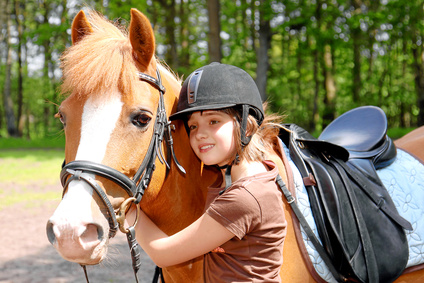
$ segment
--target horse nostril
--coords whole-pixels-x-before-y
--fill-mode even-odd
[[[56,240],[56,237],[53,230],[53,223],[49,220],[47,223],[46,228],[46,232],[48,239],[51,244],[55,244]]]
[[[80,236],[83,241],[87,243],[90,242],[98,241],[102,241],[103,239],[104,234],[103,229],[100,225],[94,224],[87,224],[86,228],[82,235]]]

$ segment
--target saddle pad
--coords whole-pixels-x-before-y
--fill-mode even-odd
[[[409,252],[408,262],[406,267],[409,267],[424,263],[424,206],[422,205],[424,202],[424,166],[412,156],[406,152],[398,149],[397,157],[393,164],[385,168],[377,170],[378,175],[390,194],[400,215],[412,224],[413,231],[405,231],[408,242]],[[302,212],[315,235],[319,238],[317,230],[310,207],[308,195],[301,176],[297,168],[291,159],[288,148],[282,143],[293,172],[296,192],[297,204]],[[302,237],[308,254],[312,264],[320,277],[327,282],[337,282],[334,278],[329,270],[301,227]]]

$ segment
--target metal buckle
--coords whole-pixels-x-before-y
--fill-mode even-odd
[[[137,198],[131,197],[127,199],[121,204],[121,205],[119,210],[116,216],[117,222],[118,222],[120,231],[126,234],[127,233],[129,232],[128,228],[125,228],[125,216],[128,208],[132,205],[131,202],[135,202]],[[138,206],[136,203],[136,211],[137,209],[136,217],[135,221],[132,226],[133,228],[137,224],[140,212],[139,204]]]

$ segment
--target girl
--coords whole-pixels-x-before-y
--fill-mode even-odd
[[[136,227],[136,237],[140,245],[158,266],[165,267],[181,263],[204,254],[204,277],[206,282],[280,282],[279,272],[283,261],[282,254],[286,230],[286,221],[283,208],[282,194],[275,183],[278,170],[274,163],[266,160],[266,152],[271,140],[279,133],[275,124],[264,122],[264,113],[259,92],[252,78],[245,71],[233,66],[217,63],[213,63],[193,72],[183,84],[176,112],[170,119],[183,119],[189,136],[192,149],[201,161],[206,165],[219,167],[223,175],[221,186],[209,187],[205,212],[199,219],[183,230],[171,236],[167,236],[142,211]],[[135,210],[128,214],[129,222],[135,219]]]

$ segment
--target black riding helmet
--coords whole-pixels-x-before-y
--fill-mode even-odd
[[[256,119],[259,125],[263,122],[264,116],[261,97],[258,89],[252,77],[246,71],[234,66],[215,62],[195,70],[184,82],[180,94],[176,113],[170,116],[171,120],[183,119],[186,123],[186,116],[191,113],[196,111],[220,109],[234,107],[241,110],[242,121],[239,121],[241,126],[241,137],[242,145],[245,146],[250,142],[250,137],[246,136],[247,117],[250,113]]]

